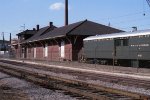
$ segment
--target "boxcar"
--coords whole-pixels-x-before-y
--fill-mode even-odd
[[[87,62],[91,62],[95,63],[111,65],[125,66],[142,67],[150,67],[150,30],[144,30],[140,31],[130,32],[125,32],[109,34],[94,36],[88,37],[83,40],[84,42],[84,57],[85,57]]]

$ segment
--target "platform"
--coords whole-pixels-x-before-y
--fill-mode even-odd
[[[27,63],[32,64],[45,66],[53,68],[57,68],[71,70],[79,71],[84,72],[92,73],[103,74],[107,75],[118,76],[132,78],[144,80],[150,80],[150,69],[142,68],[135,68],[129,67],[113,66],[104,65],[90,64],[74,62],[55,62],[43,61],[27,60],[20,60],[8,59],[4,59],[2,60],[7,60],[11,61]]]

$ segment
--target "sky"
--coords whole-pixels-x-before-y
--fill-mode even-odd
[[[73,23],[87,19],[94,22],[105,25],[111,24],[109,26],[120,29],[127,31],[131,31],[132,27],[136,26],[139,30],[150,29],[150,8],[147,3],[146,0],[68,0],[69,2],[69,24]],[[38,23],[42,28],[50,24],[48,23],[52,21],[55,26],[59,27],[64,25],[64,4],[65,0],[0,0],[0,39],[2,39],[2,34],[4,31],[5,39],[9,40],[9,33],[12,33],[12,38],[16,38],[16,34],[24,30],[24,26],[25,24],[25,29],[31,29],[35,28]]]

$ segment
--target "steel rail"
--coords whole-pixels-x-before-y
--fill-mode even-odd
[[[32,71],[24,70],[20,68],[16,68],[10,67],[11,65],[8,66],[8,64],[6,65],[1,65],[0,67],[0,71],[14,75],[25,79],[28,80],[39,83],[39,84],[48,85],[48,86],[51,85],[55,87],[56,88],[62,89],[67,91],[72,92],[77,94],[78,93],[79,95],[86,96],[93,99],[102,100],[111,100],[111,98],[107,98],[108,94],[112,94],[112,96],[114,96],[113,94],[117,95],[119,99],[119,97],[128,98],[132,98],[142,100],[149,100],[150,98],[149,96],[144,95],[136,93],[134,93],[117,89],[109,88],[98,85],[90,84],[92,83],[87,83],[82,81],[76,80],[67,79],[54,76],[52,76],[45,74],[40,73],[36,73]],[[104,95],[98,95],[99,92],[97,91],[105,92],[106,96]],[[87,90],[93,90],[94,90],[94,94],[93,92]],[[77,87],[71,87],[71,85],[75,86]],[[54,81],[54,83],[52,82],[51,84],[51,81]],[[96,92],[98,93],[95,94],[95,92]],[[99,99],[102,98],[104,99]],[[86,90],[84,90],[85,88]],[[107,95],[106,93],[107,91]],[[84,86],[84,89],[83,88]]]
[[[47,68],[49,67],[39,65],[27,64],[21,62],[5,61],[3,62],[6,63],[12,63],[12,64],[20,66],[20,65],[24,64],[23,66],[25,67],[37,69],[43,70],[50,71],[57,73],[63,73],[76,76],[81,76],[78,78],[82,79],[80,78],[86,79],[84,78],[88,77],[88,79],[94,80],[98,80],[106,82],[115,83],[113,84],[118,84],[126,86],[132,86],[140,88],[150,89],[150,81],[137,79],[124,77],[116,76],[107,75],[97,74],[91,73],[91,74],[86,72],[82,72],[67,70],[63,70],[59,69],[59,70],[57,69],[56,71],[56,68]]]

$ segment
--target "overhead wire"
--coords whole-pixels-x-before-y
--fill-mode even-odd
[[[146,25],[148,28],[146,29],[150,29],[149,25],[150,27],[150,24],[142,24],[140,25],[135,26],[140,29],[138,30],[145,30]],[[132,27],[126,26],[128,27],[118,27],[118,28],[123,30],[126,31],[131,31]],[[143,27],[145,28],[142,28]]]
[[[98,18],[101,20],[112,20],[125,17],[129,17],[139,15],[143,13],[143,11],[138,11],[140,12],[131,13],[118,16],[109,17],[105,18],[107,17],[103,18]],[[149,11],[144,11],[147,12]]]
[[[112,24],[119,24],[126,23],[131,22],[129,23],[133,22],[137,22],[141,21],[148,20],[150,21],[150,17],[145,17],[147,18],[144,18],[132,19],[124,21],[122,21],[114,23]]]

